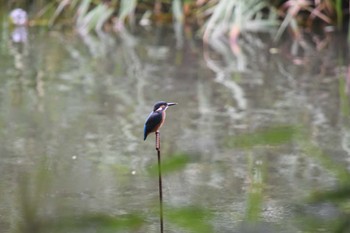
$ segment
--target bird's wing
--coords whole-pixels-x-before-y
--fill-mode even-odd
[[[161,123],[162,119],[162,113],[160,112],[151,112],[151,113],[147,119],[144,126],[144,140],[145,140],[147,136],[150,132],[154,132],[154,129]]]

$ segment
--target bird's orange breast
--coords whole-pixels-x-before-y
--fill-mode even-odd
[[[164,111],[162,111],[162,119],[158,125],[152,130],[152,132],[156,132],[161,128],[165,121],[166,116],[166,112]]]

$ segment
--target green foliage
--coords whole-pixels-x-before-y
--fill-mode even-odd
[[[124,22],[127,16],[131,14],[134,12],[137,5],[137,0],[121,0],[121,6],[119,10],[119,20],[122,22]]]
[[[340,98],[341,110],[344,116],[349,117],[350,117],[350,103],[349,98],[346,92],[347,89],[346,84],[346,78],[343,76],[341,76],[338,78],[339,82],[339,94]]]
[[[61,217],[54,220],[41,223],[43,231],[42,232],[50,231],[54,230],[59,232],[74,231],[81,232],[84,230],[89,230],[93,229],[98,232],[106,233],[111,232],[125,232],[125,230],[131,231],[140,228],[144,223],[144,217],[140,215],[136,214],[129,214],[118,216],[112,216],[101,213],[95,214],[87,214],[80,216]]]
[[[203,233],[209,233],[214,232],[210,223],[210,219],[212,218],[212,215],[208,210],[200,208],[199,208],[195,206],[194,207],[190,207],[176,208],[173,207],[166,210],[165,217],[173,224],[177,225],[177,226],[194,233],[200,232]]]
[[[307,156],[312,158],[316,160],[322,167],[326,169],[330,172],[336,177],[338,182],[343,185],[347,185],[350,184],[350,175],[348,170],[344,167],[339,164],[335,163],[331,157],[323,152],[321,148],[317,146],[312,144],[305,134],[299,138],[299,143],[302,149]]]
[[[179,171],[185,167],[189,161],[189,155],[185,154],[175,154],[169,156],[163,157],[162,162],[162,174],[166,175],[174,172]],[[149,173],[153,176],[157,176],[158,174],[158,168],[157,164],[152,164],[149,168]]]
[[[350,199],[350,185],[344,185],[339,187],[338,187],[333,190],[320,191],[316,192],[313,193],[310,198],[311,202],[327,202],[329,201],[338,203],[339,202],[345,201]]]
[[[250,32],[266,31],[278,25],[277,16],[275,12],[273,7],[269,5],[266,1],[256,0],[240,1],[222,0],[212,7],[212,14],[208,20],[205,24],[204,39],[205,41],[209,41],[210,36],[216,34],[229,33],[232,40],[236,40],[237,35],[243,32],[251,31]],[[265,11],[268,13],[261,13]]]
[[[125,230],[131,231],[140,228],[144,223],[143,216],[135,214],[128,214],[121,216],[112,216],[101,213],[101,214],[96,213],[90,214],[86,213],[86,214],[79,216],[57,216],[53,219],[43,217],[39,219],[30,226],[22,227],[19,232],[27,233],[36,232],[34,233],[57,232],[57,233],[64,232],[82,232],[94,230],[102,233],[117,232],[125,232]]]
[[[274,126],[267,129],[245,134],[239,135],[232,138],[228,140],[228,146],[238,148],[250,149],[256,146],[276,146],[287,143],[291,142],[296,134],[298,133],[298,128],[293,126]]]
[[[302,218],[298,219],[298,221],[303,223],[302,226],[302,230],[301,232],[309,233],[318,232],[341,233],[348,233],[348,232],[343,226],[337,219],[327,220],[325,219],[315,218],[308,216],[303,216]]]
[[[306,156],[312,158],[320,164],[324,168],[336,177],[338,185],[330,190],[319,190],[311,193],[306,202],[317,205],[328,203],[332,204],[336,208],[340,215],[330,220],[325,220],[324,218],[307,214],[299,214],[304,217],[302,226],[309,231],[313,231],[315,229],[322,229],[327,232],[345,233],[350,231],[350,210],[349,206],[350,200],[350,173],[346,167],[341,164],[334,161],[331,156],[325,154],[320,147],[314,145],[308,137],[305,131],[298,136],[298,142]],[[319,225],[321,221],[323,224]]]
[[[246,212],[246,220],[252,222],[257,222],[261,220],[260,215],[262,210],[263,198],[263,194],[265,183],[265,174],[264,163],[261,161],[254,161],[254,160],[250,154],[248,157],[249,178],[250,176],[251,183],[249,186],[247,199]]]
[[[71,10],[75,8],[79,1],[80,0],[73,0],[71,1],[61,1],[56,8],[56,9],[53,15],[50,19],[49,24],[49,26],[52,26],[55,21],[64,10],[66,8],[70,8]]]
[[[337,18],[337,20],[338,28],[341,29],[343,25],[343,10],[342,5],[343,7],[343,1],[341,0],[336,0],[335,7]]]
[[[327,203],[332,205],[338,210],[338,215],[333,218],[329,219],[325,219],[321,217],[303,214],[299,215],[304,217],[302,226],[306,229],[312,230],[322,228],[327,230],[327,232],[341,233],[345,233],[350,231],[350,205],[349,207],[350,199],[350,182],[346,185],[342,185],[331,190],[322,191],[318,191],[311,194],[309,198],[308,202],[314,205],[318,205]],[[320,222],[324,224],[320,225]]]
[[[146,12],[152,12],[152,14],[157,14],[161,13],[160,17],[150,17],[150,19],[155,20],[167,21],[168,17],[170,13],[174,22],[183,23],[185,18],[189,18],[191,22],[200,22],[202,29],[204,41],[208,41],[212,35],[226,35],[234,42],[241,33],[250,32],[270,31],[279,27],[274,39],[278,40],[289,26],[292,30],[295,36],[301,33],[300,25],[305,25],[309,24],[316,19],[320,19],[329,25],[336,22],[340,30],[345,23],[344,12],[350,13],[343,0],[329,1],[318,1],[314,3],[311,1],[296,1],[292,0],[286,1],[248,0],[243,1],[223,0],[205,0],[198,4],[194,1],[167,0],[153,1],[122,0],[104,1],[82,0],[69,0],[57,1],[49,0],[45,1],[35,0],[28,4],[22,2],[10,7],[25,7],[31,5],[37,7],[36,11],[32,20],[35,24],[43,23],[50,26],[65,21],[75,22],[75,26],[80,30],[89,32],[93,29],[97,30],[102,30],[104,24],[117,22],[122,26],[127,19],[134,19],[134,14],[140,14],[136,17],[139,18]],[[156,12],[156,4],[163,6],[161,7],[163,12]],[[189,8],[185,13],[184,9],[184,4]],[[304,17],[306,11],[308,17]],[[281,15],[281,21],[277,18]],[[302,23],[300,19],[303,18]]]
[[[43,194],[47,193],[50,187],[50,182],[52,175],[46,167],[46,160],[40,163],[37,169],[30,173],[24,171],[19,177],[18,196],[15,198],[18,200],[20,211],[19,210],[20,219],[18,219],[16,226],[20,232],[29,233],[37,231],[40,232],[41,228],[39,212],[40,206],[47,201],[47,197]]]
[[[84,32],[90,32],[93,28],[97,31],[101,31],[103,26],[108,19],[109,19],[113,12],[113,9],[109,8],[104,4],[98,4],[96,7],[85,14],[86,15],[82,14],[79,16],[78,25],[80,30]]]

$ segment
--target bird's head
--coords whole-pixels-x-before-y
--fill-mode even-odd
[[[153,110],[154,112],[159,111],[163,111],[165,110],[170,106],[176,105],[176,103],[168,103],[164,101],[161,101],[157,102],[154,106]]]

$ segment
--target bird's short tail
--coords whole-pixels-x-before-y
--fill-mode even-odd
[[[144,141],[145,141],[148,135],[147,133],[146,126],[145,124],[144,129]]]

